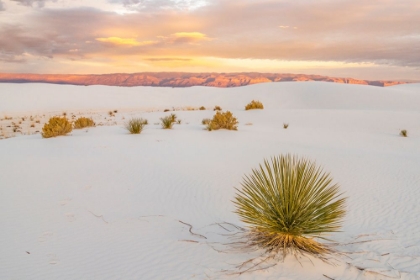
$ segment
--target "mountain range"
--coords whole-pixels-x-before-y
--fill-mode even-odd
[[[339,83],[356,84],[378,86],[383,87],[407,83],[400,81],[387,81],[381,80],[373,81],[348,78],[340,78],[317,75],[295,74],[254,73],[190,73],[168,72],[145,72],[128,74],[124,73],[104,74],[30,74],[0,73],[0,82],[7,83],[47,83],[60,84],[83,85],[97,85],[120,86],[130,87],[135,86],[181,87],[201,86],[220,87],[234,87],[243,86],[260,83],[292,81],[321,81]]]

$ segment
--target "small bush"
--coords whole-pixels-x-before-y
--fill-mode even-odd
[[[183,123],[182,122],[181,118],[180,120],[179,118],[176,123],[179,124]]]
[[[215,106],[214,109],[214,111],[220,111],[223,109],[219,106]]]
[[[259,101],[252,100],[250,103],[245,106],[245,110],[260,109],[264,109],[264,108],[263,104]]]
[[[207,130],[211,131],[214,130],[222,129],[233,130],[237,130],[237,126],[238,122],[236,118],[234,117],[230,111],[226,111],[225,113],[218,111],[214,116],[212,120],[207,124]]]
[[[143,119],[143,125],[148,125],[148,120],[147,119]]]
[[[400,133],[401,136],[406,137],[408,136],[408,134],[407,130],[401,130]]]
[[[132,134],[140,134],[142,131],[147,120],[140,118],[132,118],[127,122],[125,126],[128,131]]]
[[[284,129],[287,129],[289,125],[288,123],[284,123],[283,126]]]
[[[160,119],[161,120],[161,124],[163,129],[172,129],[174,123],[173,120],[172,116],[167,116]]]
[[[206,118],[202,120],[202,124],[204,125],[208,125],[211,121],[211,119]]]
[[[42,130],[42,137],[45,138],[49,138],[69,134],[72,130],[72,125],[68,120],[66,117],[53,117],[51,118],[50,118],[48,123],[45,124]]]
[[[172,120],[172,122],[176,122],[177,121],[177,117],[175,113],[174,115],[173,112],[170,116]]]
[[[74,129],[81,129],[87,127],[91,127],[95,126],[95,125],[94,121],[91,118],[81,117],[74,122]]]
[[[283,256],[289,253],[305,252],[316,255],[321,255],[325,253],[329,253],[331,249],[315,240],[318,237],[324,238],[322,234],[336,232],[340,229],[345,212],[345,204],[346,198],[342,198],[337,184],[333,184],[331,176],[313,163],[305,159],[299,159],[294,156],[287,155],[272,158],[271,162],[265,160],[263,165],[253,171],[250,176],[245,176],[242,190],[238,190],[235,200],[236,210],[242,221],[249,225],[250,229],[248,233],[249,244],[263,249],[269,253],[276,253],[283,252]]]
[[[202,106],[198,109],[201,110],[205,110],[207,109],[203,106]]]
[[[169,112],[171,110],[167,109],[164,109],[164,112]]]

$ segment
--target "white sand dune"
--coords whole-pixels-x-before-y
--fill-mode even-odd
[[[43,140],[39,133],[0,140],[0,279],[314,279],[420,279],[420,83],[385,88],[317,82],[301,83],[273,83],[226,89],[199,87],[188,88],[118,87],[33,84],[0,84],[0,128],[10,134],[9,124],[26,116],[21,126],[33,133],[53,114],[62,114],[91,116],[104,126],[74,131],[68,136]],[[257,256],[260,252],[233,251],[223,244],[231,242],[229,235],[238,231],[233,225],[244,226],[235,213],[232,200],[244,174],[248,174],[267,157],[290,153],[314,160],[333,176],[348,197],[348,212],[341,232],[328,236],[341,244],[336,248],[345,254],[333,256],[332,265],[313,258],[290,256],[270,268],[238,274],[236,265]],[[183,122],[172,130],[164,130],[157,124],[165,109],[205,106],[210,109],[216,105],[232,111],[240,123],[238,131],[204,131],[200,121],[215,114],[212,110],[175,112]],[[149,119],[149,124],[140,135],[129,135],[122,125],[131,115]],[[265,110],[244,111],[244,106],[253,99],[261,100]],[[35,128],[29,128],[29,115],[37,116],[41,121]],[[408,130],[408,138],[399,136],[400,129]],[[109,110],[119,110],[115,117],[108,116]],[[283,123],[289,123],[289,129],[283,129]]]

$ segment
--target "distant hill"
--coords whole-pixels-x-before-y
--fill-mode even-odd
[[[404,84],[407,82],[395,81],[375,81],[361,80],[350,78],[340,78],[316,75],[294,74],[251,73],[183,73],[169,72],[152,73],[145,72],[128,74],[121,73],[96,75],[92,74],[79,75],[71,74],[28,74],[0,73],[0,82],[6,83],[47,83],[60,84],[83,85],[97,85],[120,86],[130,87],[137,86],[178,87],[204,86],[217,87],[234,87],[243,86],[260,83],[289,81],[320,81],[340,83],[368,85],[385,87],[400,84]]]

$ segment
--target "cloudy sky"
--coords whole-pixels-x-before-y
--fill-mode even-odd
[[[159,71],[196,72],[264,72],[320,74],[341,77],[350,77],[366,79],[395,79],[420,80],[420,0],[240,0],[0,0],[0,72],[29,73],[103,73]]]

